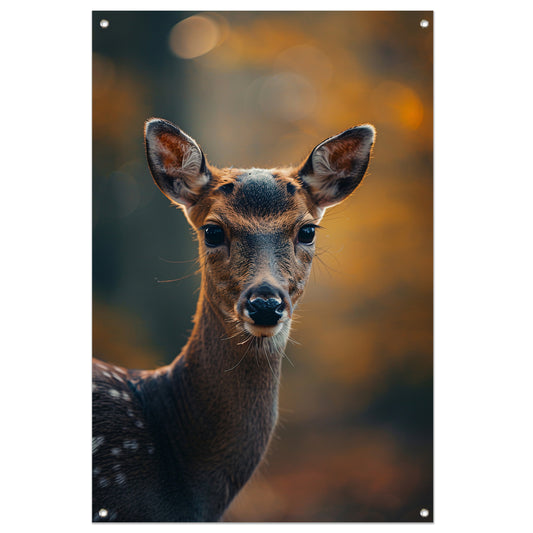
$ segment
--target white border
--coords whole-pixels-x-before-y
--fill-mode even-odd
[[[531,257],[531,125],[530,24],[522,3],[509,1],[495,10],[488,4],[451,1],[443,2],[292,2],[273,0],[256,9],[435,10],[436,238],[436,414],[435,525],[438,531],[478,531],[487,526],[515,532],[528,530],[532,470],[531,394],[532,346],[530,333],[533,267]],[[172,2],[57,2],[11,3],[3,7],[3,27],[0,36],[3,59],[2,198],[2,299],[4,312],[2,344],[2,510],[7,532],[32,527],[82,531],[90,528],[90,465],[83,462],[89,455],[90,440],[88,390],[91,303],[90,272],[91,121],[90,92],[91,10],[134,9],[193,10],[191,5]],[[337,528],[356,527],[359,531],[406,530],[428,526],[413,524],[335,524]],[[249,2],[194,2],[196,10],[251,10]],[[280,527],[322,528],[331,526],[305,524]]]

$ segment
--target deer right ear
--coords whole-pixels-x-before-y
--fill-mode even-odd
[[[315,147],[306,161],[299,170],[299,177],[318,207],[324,209],[343,201],[360,183],[366,171],[375,137],[375,130],[373,126],[367,124],[347,130],[340,134],[325,140]]]
[[[147,158],[152,175],[159,189],[174,203],[180,204],[187,209],[196,203],[210,179],[205,157],[197,143],[190,137],[171,123],[161,119],[154,118],[146,121],[144,132]]]

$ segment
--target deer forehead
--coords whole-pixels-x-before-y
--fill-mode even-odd
[[[315,219],[314,207],[299,181],[291,173],[291,169],[253,169],[237,170],[230,179],[224,179],[216,189],[211,201],[210,208],[206,210],[205,221],[218,221],[233,228],[251,232],[280,230],[289,229],[306,217],[310,220]]]

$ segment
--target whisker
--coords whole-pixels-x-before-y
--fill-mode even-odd
[[[290,337],[289,336],[287,340],[292,344],[300,346],[301,344],[301,343]]]
[[[198,258],[194,258],[189,260],[175,261],[166,259],[159,256],[158,255],[158,259],[164,262],[172,264],[183,264],[199,262],[199,260]]]
[[[242,333],[241,331],[237,331],[235,334],[228,337],[221,337],[221,340],[226,341],[224,340],[229,340],[236,337],[237,336]]]
[[[246,356],[248,352],[248,350],[246,350],[244,354],[237,364],[232,367],[232,368],[224,370],[224,372],[228,372],[233,370],[239,366],[242,361],[243,361]]]
[[[188,278],[197,274],[197,272],[192,272],[194,273],[190,273],[182,277],[174,279],[164,280],[160,280],[157,278],[156,277],[156,282],[159,283],[167,283],[178,282]]]
[[[237,364],[232,367],[232,368],[225,370],[225,372],[231,371],[238,367],[244,359],[248,353],[252,344],[251,342],[250,344],[245,351],[242,357]],[[248,337],[243,341],[236,344],[240,345],[244,344],[249,341],[253,338],[253,336],[245,331],[238,331],[236,335],[233,336],[235,336],[239,334],[248,335]]]
[[[332,258],[337,259],[335,255],[329,250],[323,249],[316,253],[315,257],[321,266],[325,267],[326,271],[330,276],[332,271],[337,274],[341,274],[343,272],[338,269],[333,267],[329,264],[325,262],[322,256],[327,254],[328,258]],[[340,262],[336,261],[339,266]]]
[[[291,359],[290,359],[286,353],[282,353],[282,357],[286,358],[289,362],[294,369],[295,367],[295,366]]]
[[[253,337],[254,336],[250,335],[243,341],[236,344],[238,345],[242,345],[250,341]]]
[[[263,343],[262,342],[263,352],[263,353],[266,359],[271,371],[272,375],[274,378],[276,377],[270,362],[270,360],[267,353]]]

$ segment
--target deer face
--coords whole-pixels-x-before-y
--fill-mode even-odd
[[[315,250],[315,232],[326,208],[338,203],[348,196],[360,182],[366,170],[375,133],[372,126],[362,126],[348,130],[319,144],[300,167],[268,169],[218,169],[207,164],[205,156],[195,141],[169,122],[153,118],[145,125],[145,140],[149,165],[156,184],[172,202],[182,207],[190,223],[198,235],[204,294],[224,323],[258,337],[271,337],[288,333],[293,310],[302,294],[309,275]]]

